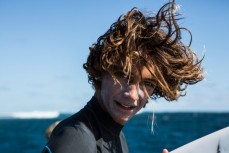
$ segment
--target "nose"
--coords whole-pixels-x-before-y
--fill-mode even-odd
[[[134,101],[138,100],[139,98],[139,86],[136,84],[130,84],[132,85],[128,85],[127,88],[124,93],[125,96]]]

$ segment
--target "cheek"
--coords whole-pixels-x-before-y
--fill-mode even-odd
[[[149,95],[143,90],[141,90],[139,89],[138,93],[141,100],[142,101],[140,102],[145,104],[149,97]]]
[[[140,107],[143,108],[147,102],[147,99],[145,99],[141,101]]]
[[[139,103],[140,107],[140,108],[144,107],[147,102],[149,98],[148,94],[143,91],[139,92],[139,94],[140,98],[141,96],[140,100],[141,98],[140,103],[140,105]]]
[[[145,99],[146,95],[144,91],[140,89],[138,89],[138,94],[140,98],[141,96],[141,99]]]
[[[102,85],[101,91],[101,95],[104,102],[108,102],[107,101],[109,102],[116,93],[117,91],[114,85],[114,82],[112,80],[106,81],[108,80],[105,80]]]

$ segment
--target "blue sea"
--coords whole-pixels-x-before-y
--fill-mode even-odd
[[[142,113],[137,115],[131,120],[127,123],[123,130],[126,137],[130,152],[131,153],[161,153],[162,149],[166,148],[170,151],[191,141],[213,132],[221,129],[229,125],[229,113],[156,113],[155,116],[154,133],[151,129],[151,125],[152,113]],[[46,143],[45,131],[48,126],[56,121],[61,120],[69,116],[71,114],[61,114],[59,117],[51,119],[8,119],[0,119],[0,153],[40,153],[42,149]]]

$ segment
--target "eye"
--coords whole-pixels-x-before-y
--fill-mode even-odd
[[[142,82],[142,86],[143,85],[145,89],[148,93],[149,94],[151,95],[154,91],[155,87],[156,89],[156,85],[155,81],[151,80],[145,80]]]
[[[127,75],[125,73],[121,71],[118,71],[114,73],[115,76],[119,78],[127,78]]]
[[[149,87],[155,88],[156,84],[154,81],[153,81],[145,80],[147,81],[143,81],[144,86]]]

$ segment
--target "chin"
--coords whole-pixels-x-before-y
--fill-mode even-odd
[[[118,123],[122,125],[123,125],[129,121],[132,117],[127,117],[129,118],[122,118],[118,120]]]

